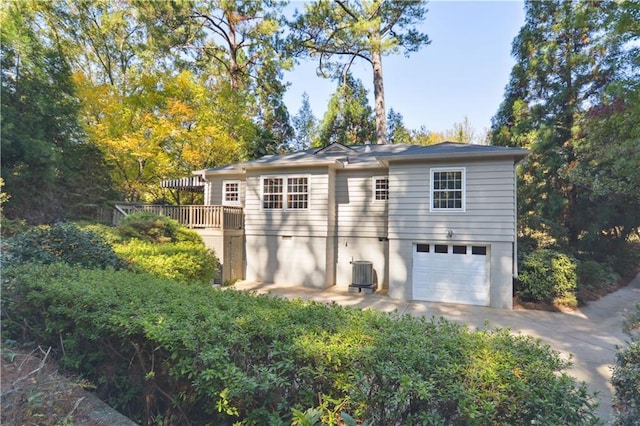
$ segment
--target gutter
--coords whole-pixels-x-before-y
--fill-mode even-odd
[[[387,164],[387,165],[392,162],[407,162],[420,160],[461,159],[480,159],[503,158],[514,158],[515,164],[525,158],[529,153],[529,151],[524,149],[515,149],[512,151],[493,152],[463,153],[458,153],[426,154],[404,155],[392,156],[394,155],[376,157],[380,163]]]

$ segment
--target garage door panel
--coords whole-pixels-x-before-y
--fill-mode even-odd
[[[457,245],[455,251],[453,245],[449,245],[446,249],[442,245],[438,245],[437,252],[433,244],[426,253],[426,245],[422,244],[419,253],[416,246],[414,246],[413,267],[413,298],[417,300],[482,305],[489,305],[489,286],[488,257],[485,249],[479,250],[477,246],[469,247]]]

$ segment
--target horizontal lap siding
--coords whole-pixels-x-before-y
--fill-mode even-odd
[[[382,201],[374,201],[373,186],[373,178],[387,175],[385,171],[369,171],[339,171],[336,176],[336,187],[335,191],[337,223],[337,232],[339,237],[353,236],[360,237],[387,237],[387,220],[388,202]]]
[[[248,172],[246,179],[247,185],[245,205],[245,234],[250,235],[280,235],[303,236],[327,236],[328,218],[328,173],[326,168],[303,171],[297,170],[289,170],[276,173],[270,172]],[[309,176],[309,208],[305,210],[262,210],[261,205],[261,176]]]
[[[514,167],[511,160],[501,161],[425,165],[421,164],[391,164],[389,174],[390,195],[389,206],[389,238],[395,238],[430,241],[446,239],[446,231],[453,228],[454,234],[451,241],[483,242],[496,241],[513,242],[515,237],[515,184]],[[430,167],[464,167],[466,171],[466,212],[430,212]]]
[[[206,205],[222,205],[223,203],[222,199],[223,193],[223,182],[229,180],[236,180],[240,181],[240,206],[244,206],[245,198],[245,183],[243,175],[239,175],[235,176],[228,176],[224,177],[216,176],[207,176],[208,196],[208,200],[204,200]]]

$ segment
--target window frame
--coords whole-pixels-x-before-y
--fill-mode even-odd
[[[311,201],[311,179],[309,174],[296,174],[294,175],[262,175],[260,178],[260,207],[262,211],[307,211],[310,209]],[[269,179],[282,179],[282,192],[278,193],[277,192],[265,194],[264,182]],[[306,179],[306,193],[304,192],[289,191],[290,180],[294,179]],[[265,195],[281,195],[281,207],[265,207]],[[305,200],[292,200],[291,196],[306,194],[306,203],[306,207],[291,207],[291,204],[300,203],[304,203]],[[297,183],[290,183],[295,185]]]
[[[240,194],[241,188],[241,181],[238,179],[232,179],[234,180],[228,179],[230,180],[223,180],[222,185],[222,206],[241,206],[241,198]],[[232,199],[231,201],[227,200],[227,195],[232,192],[227,191],[227,184],[237,184],[237,200],[233,201]]]
[[[430,181],[429,185],[430,193],[430,198],[429,202],[430,212],[438,213],[441,212],[466,212],[466,167],[439,167],[430,169]],[[460,173],[461,186],[460,189],[455,188],[451,189],[435,189],[435,173],[450,173]],[[461,207],[435,207],[435,198],[434,196],[436,192],[457,192],[459,191],[461,195]]]
[[[373,194],[372,201],[378,203],[388,202],[389,198],[389,176],[372,176],[372,196]],[[378,189],[378,181],[382,180],[386,181],[386,189]],[[386,194],[386,198],[378,198],[378,192]]]

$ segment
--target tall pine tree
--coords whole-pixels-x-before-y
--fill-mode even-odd
[[[297,151],[306,149],[310,147],[314,138],[316,136],[318,124],[310,105],[308,93],[304,92],[302,96],[302,104],[297,114],[292,119],[293,126],[295,131],[295,135],[293,145],[293,149]]]
[[[407,56],[429,43],[428,36],[417,29],[427,13],[425,0],[365,0],[361,1],[341,0],[318,0],[304,6],[306,11],[302,14],[297,13],[290,25],[292,30],[291,45],[298,56],[318,58],[320,73],[324,75],[335,75],[336,71],[347,72],[355,59],[362,59],[371,65],[374,91],[375,118],[377,143],[387,143],[387,133],[382,57],[389,54],[403,53]],[[336,58],[344,59],[344,63],[335,62]]]
[[[606,19],[614,3],[607,1],[600,2],[552,0],[548,1],[529,1],[525,3],[526,17],[525,24],[514,41],[512,53],[516,60],[503,102],[492,123],[492,143],[496,145],[514,145],[530,149],[531,153],[520,169],[520,216],[528,230],[544,231],[559,241],[575,245],[582,229],[576,220],[579,188],[567,176],[575,161],[574,143],[579,135],[579,119],[587,108],[593,103],[614,74],[612,64],[606,61],[607,50],[604,41]]]
[[[360,80],[355,78],[351,74],[347,74],[343,77],[338,78],[338,88],[331,98],[326,112],[321,123],[318,137],[314,142],[314,146],[326,146],[332,143],[339,143],[347,145],[361,144],[365,142],[371,142],[375,140],[375,123],[372,108],[368,105],[367,92]]]

